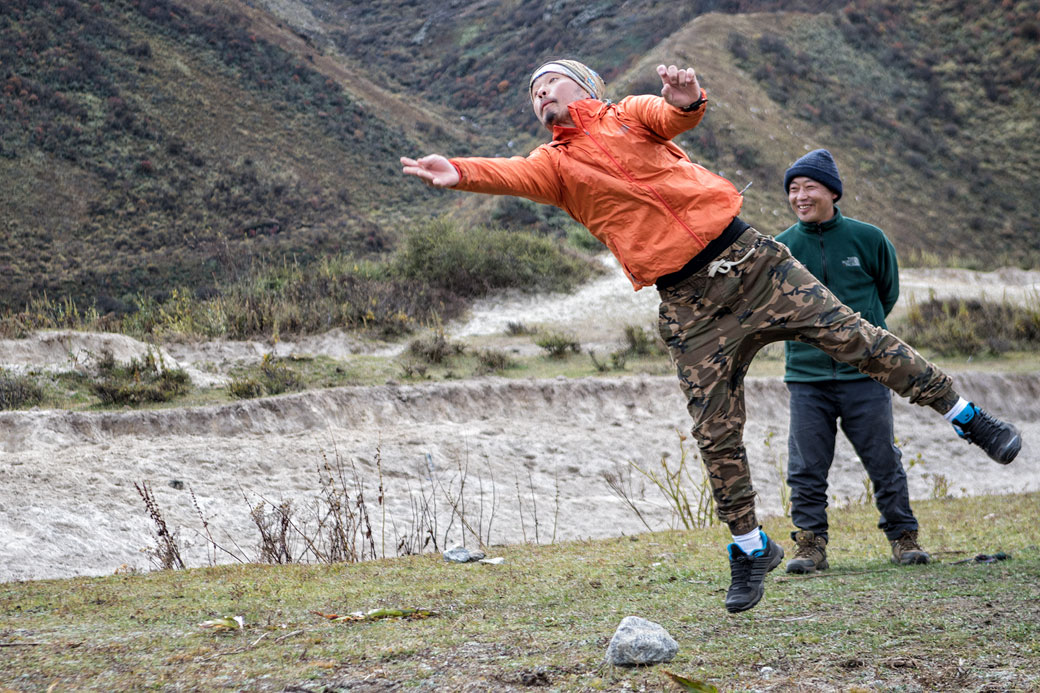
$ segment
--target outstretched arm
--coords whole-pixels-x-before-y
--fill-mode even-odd
[[[416,176],[428,184],[437,187],[450,187],[459,183],[460,177],[458,172],[448,159],[440,155],[430,155],[417,159],[405,157],[400,158],[404,174]]]
[[[657,67],[657,71],[662,81],[662,87],[661,94],[665,101],[671,105],[681,109],[689,106],[701,98],[701,89],[693,68],[678,69],[675,65],[666,66],[662,64]]]

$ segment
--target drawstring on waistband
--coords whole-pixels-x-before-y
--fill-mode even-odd
[[[733,261],[718,259],[708,264],[708,276],[713,277],[717,274],[726,274],[734,267],[742,263],[750,257],[754,253],[755,249],[753,246],[744,256],[737,260]]]

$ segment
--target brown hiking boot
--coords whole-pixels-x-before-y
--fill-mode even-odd
[[[796,551],[793,559],[786,563],[786,573],[812,574],[818,570],[825,570],[829,568],[826,556],[826,547],[827,541],[825,537],[819,536],[808,530],[802,530],[794,533],[792,537],[796,542]]]
[[[893,556],[892,561],[897,564],[902,565],[925,564],[930,563],[931,559],[930,555],[921,548],[917,541],[918,533],[916,530],[905,530],[897,539],[891,540],[892,552]]]

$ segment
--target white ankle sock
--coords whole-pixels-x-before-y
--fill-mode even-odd
[[[971,403],[962,397],[958,401],[947,413],[943,415],[945,420],[952,423],[954,419]]]
[[[733,535],[733,540],[741,549],[745,554],[749,555],[754,551],[764,547],[761,530],[757,528],[751,532],[739,536]]]

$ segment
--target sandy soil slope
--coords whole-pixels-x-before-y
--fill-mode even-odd
[[[155,411],[74,412],[38,410],[0,413],[0,581],[110,573],[123,567],[149,569],[153,527],[133,484],[148,483],[190,566],[206,565],[213,549],[203,535],[200,509],[215,541],[249,559],[256,557],[258,534],[248,513],[262,498],[274,503],[291,499],[301,521],[312,515],[319,489],[318,470],[325,460],[340,461],[363,486],[377,550],[394,556],[397,541],[415,525],[417,501],[436,499],[438,543],[458,542],[461,522],[452,523],[448,496],[457,496],[464,479],[466,520],[493,543],[614,536],[645,531],[646,527],[608,487],[603,473],[630,471],[630,461],[649,469],[667,455],[673,463],[679,456],[679,434],[690,426],[677,385],[671,375],[541,381],[491,380],[333,389],[217,406]],[[1040,489],[1040,374],[1012,375],[958,374],[959,390],[1020,426],[1026,442],[1016,463],[1002,468],[959,439],[935,412],[895,401],[896,433],[903,450],[913,498],[928,498],[944,487],[955,495],[1026,491]],[[497,299],[478,306],[469,322],[451,327],[459,338],[496,332],[500,319],[568,325],[586,342],[616,339],[619,324],[653,324],[652,292],[620,291],[606,278],[607,289],[586,287],[583,300],[567,297]],[[780,470],[786,458],[787,397],[780,379],[749,379],[747,441],[762,513],[780,513]],[[0,340],[0,366],[59,366],[70,358],[85,359],[107,345],[120,359],[132,357],[146,346],[121,336],[43,333],[26,340]],[[961,285],[966,292],[993,291],[992,298],[1036,292],[1037,272],[998,278],[994,274],[950,273],[919,278],[926,291]],[[169,357],[185,367],[261,357],[267,344],[213,344],[169,346]],[[830,494],[836,504],[863,497],[865,473],[849,447],[842,439],[832,473]],[[632,494],[651,528],[667,528],[676,522],[658,492],[635,476]],[[369,348],[338,333],[278,346],[283,349],[350,357]],[[194,369],[193,375],[219,385],[220,375]],[[385,495],[383,509],[376,502],[381,470]],[[233,560],[219,552],[216,561]]]

